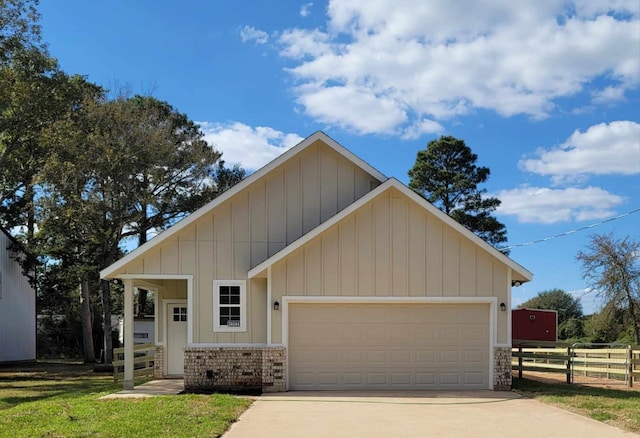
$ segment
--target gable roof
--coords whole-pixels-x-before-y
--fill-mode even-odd
[[[393,187],[408,197],[426,210],[476,244],[513,270],[517,275],[513,280],[524,282],[532,280],[533,274],[473,233],[402,183],[393,177],[389,179],[324,222],[255,267],[248,272],[248,278],[262,277],[268,268],[291,254],[322,233],[389,189]]]
[[[127,264],[146,253],[150,250],[204,216],[212,210],[295,156],[299,154],[315,142],[319,140],[372,176],[381,182],[386,181],[387,177],[321,131],[317,131],[255,172],[202,207],[170,227],[108,267],[100,271],[100,277],[104,279],[114,278],[114,274]]]

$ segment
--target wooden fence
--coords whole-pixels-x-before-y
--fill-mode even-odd
[[[574,383],[582,377],[613,380],[624,382],[631,387],[640,380],[640,346],[622,345],[567,344],[548,342],[531,342],[514,340],[512,354],[512,369],[518,372],[518,377],[522,378],[523,371],[529,371],[565,374],[567,383]]]
[[[154,344],[148,343],[146,344],[138,344],[134,345],[134,377],[139,376],[153,376],[155,347]],[[117,382],[124,379],[124,348],[116,348],[114,351],[113,369],[114,373],[114,381]]]

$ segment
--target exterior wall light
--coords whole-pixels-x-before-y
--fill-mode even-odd
[[[512,287],[518,287],[522,285],[522,282],[518,280],[514,280],[516,281],[512,281]]]
[[[280,303],[277,301],[276,301],[273,303],[273,307],[274,311],[278,311],[280,306]]]
[[[505,303],[503,302],[501,303],[500,304],[500,310],[502,311],[506,311],[507,309],[507,307]]]

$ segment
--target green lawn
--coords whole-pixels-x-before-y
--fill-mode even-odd
[[[526,396],[537,399],[542,402],[554,405],[633,432],[640,432],[640,392],[636,390],[598,388],[560,383],[543,383],[533,380],[513,378],[513,388]]]
[[[250,404],[250,400],[227,395],[188,395],[164,396],[140,399],[97,400],[102,396],[119,390],[120,386],[114,384],[109,375],[94,375],[89,368],[80,364],[40,363],[18,369],[6,367],[0,368],[0,437],[162,437],[219,437]]]

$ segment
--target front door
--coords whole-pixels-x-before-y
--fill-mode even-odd
[[[167,332],[166,353],[167,363],[166,374],[180,376],[184,374],[184,352],[187,342],[187,308],[186,301],[182,303],[168,303],[166,310]]]

